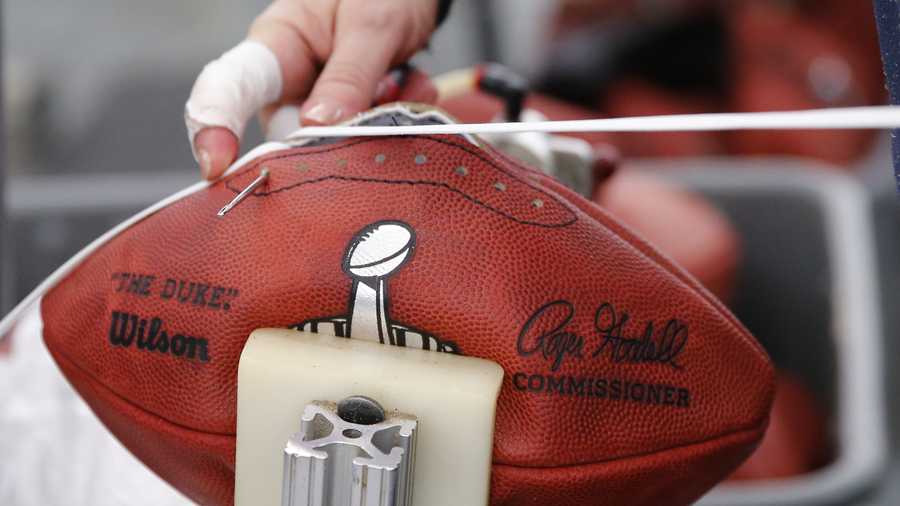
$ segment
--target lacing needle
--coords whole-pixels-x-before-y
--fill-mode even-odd
[[[258,177],[254,180],[231,201],[220,210],[217,214],[217,216],[222,217],[241,202],[257,188],[266,182],[269,176],[269,169],[263,168]]]

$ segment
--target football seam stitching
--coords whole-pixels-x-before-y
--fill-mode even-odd
[[[467,200],[494,213],[519,224],[536,226],[546,228],[563,228],[573,224],[577,221],[577,216],[570,212],[571,216],[565,221],[554,223],[544,223],[518,218],[508,213],[494,207],[446,183],[420,180],[388,180],[350,176],[329,175],[314,179],[305,181],[273,190],[264,194],[253,194],[254,197],[263,198],[309,184],[316,184],[324,181],[333,180],[356,182],[397,185],[426,186],[445,189],[461,196]],[[229,186],[229,190],[235,190]]]
[[[441,144],[464,151],[469,154],[476,157],[493,169],[504,174],[519,183],[553,201],[570,216],[567,220],[556,224],[546,224],[534,221],[516,218],[512,215],[490,205],[446,183],[422,180],[390,180],[349,176],[331,175],[296,183],[267,192],[253,192],[252,197],[265,197],[307,184],[313,184],[331,179],[391,184],[402,184],[425,185],[444,188],[459,194],[470,201],[502,216],[520,224],[533,225],[548,228],[562,228],[577,222],[578,218],[577,213],[566,205],[559,199],[545,189],[537,187],[513,174],[499,166],[496,161],[474,150],[440,139],[429,136],[419,136],[422,139]],[[305,156],[330,152],[377,140],[378,139],[362,139],[354,142],[322,149],[300,153],[296,152],[263,158],[257,160],[225,183],[226,188],[235,193],[242,191],[233,187],[231,182],[262,164],[295,156]],[[529,172],[535,172],[518,164],[513,164],[521,170],[525,169]],[[388,138],[402,138],[395,135]]]
[[[342,144],[327,146],[321,146],[317,149],[308,147],[288,148],[292,153],[266,157],[262,157],[249,163],[246,168],[235,174],[233,179],[245,173],[254,166],[268,161],[281,159],[296,155],[320,154],[347,148],[360,144],[374,142],[383,139],[392,139],[409,140],[409,136],[382,136],[360,139]],[[545,189],[535,187],[497,164],[496,160],[486,156],[481,152],[465,145],[458,144],[430,135],[417,135],[416,138],[443,144],[466,152],[480,159],[486,163],[493,169],[503,173],[515,179],[538,192],[547,193]],[[501,154],[500,158],[513,164],[519,169],[531,173],[544,174],[536,169],[520,163],[516,160],[509,159]],[[487,151],[497,155],[496,149],[489,145],[482,151]],[[561,206],[564,204],[555,199]],[[307,150],[302,153],[298,150]]]

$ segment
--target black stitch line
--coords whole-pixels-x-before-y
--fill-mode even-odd
[[[447,184],[421,180],[389,180],[331,175],[304,181],[266,192],[252,193],[253,197],[263,197],[308,184],[313,184],[332,179],[345,181],[390,184],[400,184],[423,185],[443,188],[458,194],[470,201],[517,223],[550,228],[564,227],[577,222],[577,213],[567,207],[559,200],[545,191],[535,187],[498,166],[495,161],[470,148],[429,136],[419,136],[419,138],[446,145],[452,148],[460,149],[478,158],[494,169],[506,175],[514,180],[552,200],[571,215],[570,219],[559,224],[552,225],[517,218],[469,195]],[[319,154],[346,148],[367,142],[372,142],[378,139],[362,139],[355,142],[304,153],[287,153],[280,156],[261,159],[257,163],[225,183],[226,188],[236,193],[240,191],[231,186],[231,182],[238,177],[245,174],[261,163],[270,163],[275,160],[311,154]],[[404,138],[400,136],[387,136],[393,139]]]
[[[469,147],[456,144],[433,136],[423,135],[415,138],[432,141],[462,150],[478,158],[494,169],[506,175],[529,188],[542,194],[556,203],[573,215],[571,223],[577,222],[577,213],[545,190],[534,186],[527,181],[516,176],[499,166],[495,160],[485,156],[480,152]],[[380,140],[377,138],[364,138],[349,143],[335,146],[333,145],[323,149],[301,153],[293,152],[267,158],[262,158],[242,172],[226,182],[225,186],[230,190],[239,194],[241,190],[237,190],[230,185],[231,181],[248,172],[260,164],[291,157],[325,153],[351,147],[360,144]],[[501,157],[505,162],[514,164],[521,169],[530,169],[528,172],[535,172],[534,170],[512,161],[505,157]],[[385,136],[381,138],[398,139],[406,139],[406,136]],[[253,196],[264,196],[265,194],[252,193]]]
[[[226,182],[226,187],[237,194],[241,191],[230,186],[230,182],[261,164],[273,161],[292,157],[326,153],[352,147],[361,144],[376,141],[380,138],[363,138],[346,144],[330,145],[317,150],[312,148],[308,151],[300,153],[295,152],[296,149],[304,149],[304,147],[290,149],[292,152],[266,158],[261,158]],[[510,173],[498,165],[495,160],[484,156],[478,151],[435,137],[424,135],[417,138],[435,142],[459,149],[477,157],[494,169],[501,172],[534,190],[540,192],[553,198],[543,190],[534,186]],[[381,139],[394,139],[407,140],[409,136],[382,136]],[[555,201],[560,202],[554,198]]]
[[[577,221],[577,215],[571,212],[572,216],[569,220],[555,224],[547,224],[521,219],[491,206],[445,183],[429,181],[405,180],[385,180],[347,176],[329,175],[287,186],[262,194],[253,194],[253,196],[262,198],[308,184],[314,184],[329,180],[400,185],[422,185],[442,188],[458,194],[471,202],[519,224],[537,226],[547,228],[560,228],[568,226]]]

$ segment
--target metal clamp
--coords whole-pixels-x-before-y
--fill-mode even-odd
[[[352,396],[340,402],[315,401],[305,407],[301,422],[301,430],[289,439],[284,450],[282,506],[411,506],[413,477],[417,421],[414,416],[392,411],[388,417],[377,401],[361,396]]]

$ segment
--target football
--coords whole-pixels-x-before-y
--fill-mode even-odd
[[[484,358],[498,363],[506,372],[497,404],[491,482],[491,505],[688,504],[735,470],[754,449],[765,432],[774,391],[773,368],[765,351],[722,303],[691,276],[603,210],[541,172],[503,156],[472,135],[304,139],[266,144],[249,153],[218,181],[194,185],[135,216],[87,247],[57,272],[0,325],[5,333],[29,303],[39,303],[45,344],[66,377],[115,436],[154,471],[199,504],[224,505],[233,502],[237,365],[249,333],[260,327],[293,328]],[[361,124],[439,123],[451,120],[432,108],[400,104],[372,110],[355,121]],[[217,213],[250,186],[253,191],[222,216]]]

